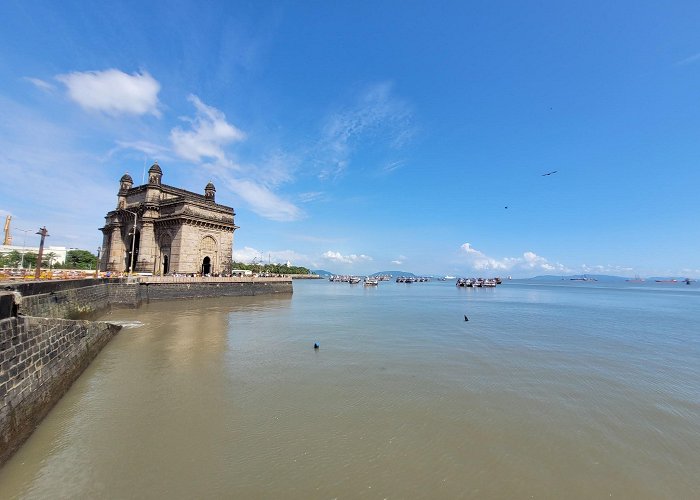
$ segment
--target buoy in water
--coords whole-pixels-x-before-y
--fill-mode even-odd
[[[466,316],[468,315],[464,315],[464,319],[465,321],[469,321],[468,317]]]
[[[317,350],[318,350],[320,346],[318,342],[315,342],[314,345],[314,349]]]

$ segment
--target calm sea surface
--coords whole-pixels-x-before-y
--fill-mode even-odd
[[[0,474],[0,498],[500,498],[696,498],[700,489],[700,288],[695,284],[610,284],[561,281],[550,283],[507,282],[494,289],[462,289],[449,282],[401,284],[385,281],[375,288],[324,281],[294,281],[294,295],[194,300],[148,304],[137,310],[118,310],[101,319],[142,322],[144,326],[125,329],[107,346]]]

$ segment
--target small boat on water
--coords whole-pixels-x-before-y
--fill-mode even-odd
[[[360,278],[355,276],[351,276],[350,278],[349,276],[348,282],[351,284],[355,284],[360,283],[361,279]]]
[[[364,286],[378,286],[379,280],[375,278],[371,277],[366,277],[364,280]]]

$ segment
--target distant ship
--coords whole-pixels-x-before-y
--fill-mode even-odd
[[[578,277],[570,278],[571,281],[597,281],[597,279],[595,278],[589,277],[585,275],[581,277]]]
[[[676,279],[665,279],[667,280],[656,279],[658,280],[654,280],[658,283],[677,283],[678,280]]]
[[[636,275],[635,278],[631,279],[628,279],[625,281],[630,282],[638,283],[640,282],[644,282],[645,280],[638,275]]]

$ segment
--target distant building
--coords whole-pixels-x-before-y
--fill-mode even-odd
[[[50,257],[52,264],[65,263],[67,251],[70,250],[62,246],[44,246],[43,255],[43,261],[47,262]],[[23,254],[32,253],[38,255],[39,247],[11,245],[0,245],[0,254],[7,254],[16,251],[23,255]]]
[[[100,230],[104,233],[100,266],[101,271],[124,272],[129,270],[133,252],[134,272],[156,274],[187,274],[196,273],[207,274],[228,272],[227,266],[231,261],[234,231],[239,228],[234,223],[235,214],[233,208],[215,203],[215,186],[210,182],[206,186],[202,195],[160,183],[163,175],[160,165],[154,163],[149,170],[148,184],[133,187],[133,180],[128,173],[121,178],[116,209],[107,213],[105,225]],[[135,215],[137,220],[135,238],[132,231]]]

